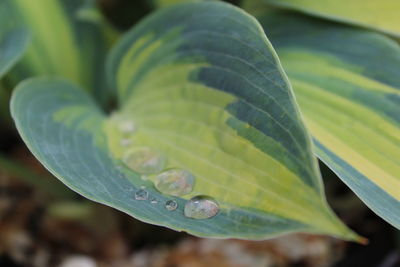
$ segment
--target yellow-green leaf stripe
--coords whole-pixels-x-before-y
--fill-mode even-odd
[[[314,0],[262,0],[265,2],[277,6],[297,10],[308,14],[339,21],[374,29],[399,37],[400,35],[400,18],[399,14],[400,6],[400,1],[396,0],[326,0],[322,1]]]

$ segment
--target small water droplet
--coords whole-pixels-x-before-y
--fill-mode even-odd
[[[124,138],[120,140],[121,147],[122,146],[129,146],[132,142],[132,140],[127,138]]]
[[[127,151],[123,157],[122,161],[131,169],[139,173],[144,174],[151,174],[158,173],[164,169],[167,161],[165,157],[160,153],[150,148],[144,147],[136,148],[132,150]]]
[[[111,118],[114,124],[121,133],[126,134],[135,132],[137,130],[137,126],[136,124],[129,115],[125,114],[112,113]]]
[[[196,196],[188,201],[185,205],[184,210],[184,215],[187,217],[195,219],[205,219],[210,218],[216,215],[219,211],[219,207],[215,200],[210,197],[206,196]]]
[[[178,205],[178,203],[174,200],[168,200],[167,202],[166,200],[165,208],[170,211],[173,211],[177,209]]]
[[[134,121],[125,119],[120,119],[118,122],[118,129],[123,133],[134,133],[136,130],[136,123],[135,125]]]
[[[161,192],[170,195],[176,196],[180,196],[188,194],[192,192],[195,179],[193,175],[189,171],[180,169],[170,169],[157,175],[155,182],[155,187]]]
[[[154,198],[153,197],[150,201],[151,204],[158,204],[158,200]]]
[[[136,200],[147,200],[148,198],[148,192],[142,189],[139,189],[139,190],[135,192],[135,196],[134,196]]]

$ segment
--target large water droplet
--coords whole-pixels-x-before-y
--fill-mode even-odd
[[[153,174],[158,173],[164,169],[166,165],[166,158],[160,153],[150,148],[144,147],[136,148],[132,150],[127,151],[127,152],[123,157],[122,161],[131,169],[141,174]]]
[[[148,195],[149,195],[147,191],[143,189],[139,189],[139,190],[135,192],[135,196],[134,196],[136,200],[146,200],[148,199]]]
[[[169,195],[180,196],[188,194],[192,192],[195,179],[193,175],[188,171],[180,169],[171,169],[157,175],[155,182],[155,187],[161,192]]]
[[[184,215],[187,217],[195,219],[205,219],[210,218],[216,215],[219,211],[219,207],[215,200],[210,197],[206,196],[196,196],[188,201],[185,205],[184,210]]]
[[[177,209],[178,205],[178,203],[174,200],[167,200],[165,206],[166,209],[170,211],[173,211]]]

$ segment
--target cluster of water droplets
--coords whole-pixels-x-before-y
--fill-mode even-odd
[[[195,177],[190,171],[178,168],[174,168],[166,169],[167,165],[167,158],[160,152],[149,147],[132,147],[132,134],[137,131],[137,126],[133,120],[117,118],[117,128],[123,136],[119,143],[125,147],[131,147],[123,154],[122,161],[128,168],[140,174],[142,178],[147,180],[148,176],[155,176],[154,183],[157,190],[164,194],[174,196],[182,196],[190,194],[193,190],[195,183]],[[216,201],[210,197],[206,196],[196,196],[187,201],[184,208],[184,216],[195,219],[205,219],[213,217],[218,213],[219,207]],[[142,187],[135,192],[134,199],[140,201],[145,201],[149,200],[149,193]],[[163,204],[168,211],[175,211],[178,207],[178,202],[170,198]],[[150,204],[158,204],[159,202],[155,197],[150,197]]]

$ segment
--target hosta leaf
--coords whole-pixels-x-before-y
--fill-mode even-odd
[[[266,12],[273,12],[273,10],[277,8],[275,8],[270,5],[266,4],[264,0],[242,0],[240,3],[240,7],[247,12],[253,15],[254,16],[264,16],[268,13]]]
[[[10,16],[10,9],[9,2],[5,1],[0,1],[0,73],[0,123],[3,129],[5,129],[7,122],[10,122],[9,110],[8,106],[10,95],[4,84],[3,76],[8,73],[13,66],[18,62],[26,50],[30,37],[29,33],[25,27],[19,23],[15,16]]]
[[[93,1],[85,0],[34,0],[4,0],[11,8],[7,9],[5,19],[19,19],[21,24],[25,25],[31,33],[32,41],[27,52],[18,66],[11,74],[13,81],[17,82],[27,77],[38,75],[46,75],[50,74],[65,77],[81,85],[85,88],[91,89],[98,99],[104,98],[104,82],[101,78],[103,77],[103,62],[105,50],[105,44],[101,29],[101,19]]]
[[[27,31],[21,28],[11,30],[6,33],[0,33],[0,78],[10,70],[10,69],[21,57],[26,48],[26,44],[28,43],[29,35]]]
[[[309,14],[322,17],[353,24],[375,29],[397,36],[400,36],[400,18],[399,14],[400,6],[400,1],[396,0],[328,0],[324,1],[308,0],[263,0],[267,3],[282,7],[293,9]]]
[[[199,1],[219,1],[217,0],[150,0],[152,1],[154,6],[157,7],[161,8],[180,3],[194,2]]]
[[[400,78],[399,74],[400,64],[400,49],[399,44],[384,36],[370,32],[322,22],[292,15],[265,16],[262,22],[283,63],[285,69],[294,88],[295,94],[305,118],[307,125],[315,139],[316,153],[370,208],[394,226],[400,229]]]
[[[8,19],[7,14],[6,14],[9,10],[8,2],[2,1],[0,4],[0,63],[0,78],[13,66],[22,55],[26,48],[29,38],[29,34],[27,30],[21,25],[19,25],[17,21],[13,19]]]
[[[110,85],[118,90],[119,110],[107,118],[84,92],[66,81],[50,79],[38,79],[25,82],[14,92],[11,109],[19,132],[32,152],[53,174],[74,190],[89,198],[116,208],[144,221],[203,236],[260,239],[295,231],[319,232],[353,240],[358,238],[338,220],[326,204],[320,178],[310,145],[311,141],[302,123],[289,85],[274,51],[256,20],[239,9],[225,3],[191,3],[160,10],[133,28],[114,49],[109,59],[108,70]],[[176,168],[195,178],[193,191],[176,197],[156,190],[154,186],[156,175],[142,175],[164,169]],[[213,198],[219,204],[219,212],[213,217],[206,219],[192,219],[184,215],[185,204],[192,196],[203,195]],[[195,217],[204,217],[204,212],[215,214],[215,205],[206,198],[208,206],[199,206],[206,209],[189,213]],[[141,162],[138,153],[152,152],[153,157]],[[175,190],[187,182],[166,189]]]

